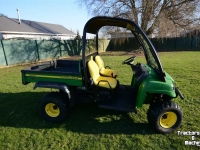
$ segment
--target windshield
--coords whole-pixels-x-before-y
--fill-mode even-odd
[[[152,68],[157,70],[157,71],[159,70],[158,63],[157,65],[156,61],[151,52],[150,47],[147,42],[141,34],[137,32],[138,33],[134,33],[136,37],[139,41],[143,49],[146,59],[148,65],[152,67]]]

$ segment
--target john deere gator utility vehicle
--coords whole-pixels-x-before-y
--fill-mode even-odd
[[[87,22],[84,28],[82,40],[82,60],[56,60],[44,63],[22,70],[22,83],[25,85],[31,82],[36,82],[34,88],[51,88],[58,89],[60,92],[51,92],[42,98],[39,107],[39,112],[44,119],[51,122],[63,122],[69,115],[70,107],[78,103],[95,101],[93,102],[97,102],[100,108],[110,109],[129,112],[137,112],[136,108],[141,108],[145,104],[149,104],[149,108],[147,114],[149,124],[157,131],[161,133],[168,133],[172,132],[180,126],[182,121],[182,112],[179,106],[175,103],[172,100],[178,96],[182,99],[184,98],[180,91],[176,86],[174,81],[168,73],[164,71],[155,49],[151,42],[139,26],[134,22],[126,19],[107,17],[94,17]],[[130,85],[122,85],[117,79],[117,70],[113,70],[104,66],[103,59],[99,56],[98,45],[98,31],[105,26],[111,26],[124,28],[130,31],[135,37],[142,48],[146,59],[146,64],[139,63],[135,64],[133,63],[137,56],[133,56],[123,61],[121,65],[129,65],[132,73],[132,80]],[[96,52],[86,55],[86,33],[95,34],[96,36]]]

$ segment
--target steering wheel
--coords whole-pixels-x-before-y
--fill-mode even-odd
[[[123,61],[122,64],[126,64],[131,65],[133,64],[135,59],[136,59],[136,56],[133,56]]]

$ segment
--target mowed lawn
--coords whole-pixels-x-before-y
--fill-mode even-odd
[[[185,101],[178,98],[173,100],[182,108],[184,115],[181,127],[173,133],[164,135],[155,133],[150,126],[147,121],[146,113],[149,105],[144,105],[143,109],[138,109],[138,114],[113,111],[109,110],[99,109],[97,104],[83,104],[74,106],[71,110],[71,114],[69,119],[62,123],[54,124],[44,121],[40,116],[38,112],[38,104],[40,100],[46,93],[52,91],[49,89],[39,89],[33,90],[34,84],[22,85],[21,80],[21,69],[28,67],[31,65],[4,68],[0,69],[0,149],[20,150],[25,149],[73,149],[77,150],[88,149],[111,149],[115,150],[118,149],[122,150],[129,149],[131,150],[136,149],[172,149],[197,149],[200,147],[194,146],[185,146],[183,141],[192,141],[191,136],[178,136],[177,131],[200,131],[200,52],[171,52],[167,53],[159,53],[160,59],[164,68],[174,79],[177,85],[185,96]],[[130,66],[120,64],[122,61],[131,55],[122,55],[120,56],[103,56],[106,65],[108,65],[119,72],[119,82],[125,84],[130,84],[132,73]],[[145,62],[143,56],[138,56],[135,61],[138,62]],[[196,140],[200,142],[200,136],[196,136]]]

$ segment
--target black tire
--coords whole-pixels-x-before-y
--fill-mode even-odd
[[[181,125],[183,117],[183,114],[180,107],[175,103],[170,101],[171,102],[168,102],[161,104],[150,106],[148,111],[147,114],[147,118],[149,123],[157,132],[162,133],[170,133],[174,131]]]
[[[47,121],[54,123],[62,122],[66,119],[68,118],[69,114],[69,110],[68,99],[67,95],[56,92],[51,92],[43,97],[40,102],[39,107],[39,112],[42,117]]]

